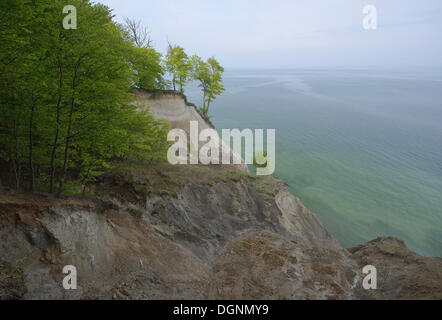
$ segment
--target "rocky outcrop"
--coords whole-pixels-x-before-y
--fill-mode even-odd
[[[408,250],[401,241],[393,238],[380,238],[347,252],[304,206],[281,186],[273,200],[266,199],[245,180],[231,180],[210,185],[188,184],[176,196],[152,194],[136,205],[117,199],[111,202],[92,199],[59,199],[36,195],[0,194],[0,256],[2,261],[7,262],[14,274],[0,270],[0,298],[49,299],[398,299],[441,298],[441,282],[442,258],[423,258]],[[378,277],[378,289],[372,292],[362,289],[361,268],[367,264],[376,265]],[[62,270],[65,265],[74,265],[78,272],[78,290],[64,290],[62,286],[63,275]]]
[[[216,258],[214,265],[210,298],[221,299],[352,299],[352,285],[358,278],[354,263],[341,248],[317,247],[301,242],[290,241],[278,234],[266,231],[245,234],[228,243]]]
[[[292,197],[283,207],[264,199],[244,181],[218,182],[211,186],[189,184],[176,197],[153,195],[147,198],[144,205],[138,207],[139,215],[130,214],[134,210],[119,202],[108,203],[95,200],[63,199],[26,195],[0,195],[0,207],[2,226],[0,230],[0,256],[11,263],[23,261],[24,299],[107,298],[155,299],[168,298],[187,299],[204,298],[345,298],[351,291],[351,285],[357,275],[353,270],[354,263],[346,250],[342,248],[313,215],[300,205],[290,194],[280,191],[278,197]],[[78,271],[78,289],[69,291],[62,288],[62,270],[64,265],[75,265]],[[324,272],[323,277],[314,276],[318,271]],[[320,231],[312,238],[312,230]],[[283,282],[285,290],[278,290]],[[303,229],[313,225],[313,230]]]
[[[359,284],[356,289],[356,295],[362,299],[433,299],[442,300],[442,258],[429,258],[423,257],[408,249],[403,241],[392,237],[381,237],[362,245],[349,249],[353,257],[361,267],[365,265],[372,265],[376,266],[377,272],[377,282],[378,290],[363,290]]]
[[[202,261],[185,248],[181,247],[154,229],[154,227],[127,213],[102,203],[93,201],[63,200],[26,196],[0,196],[0,211],[10,216],[9,223],[0,229],[0,257],[12,264],[21,261],[23,267],[24,299],[85,299],[121,297],[125,294],[133,298],[166,298],[203,297],[209,271]],[[64,290],[62,286],[62,270],[64,265],[74,265],[78,272],[78,290]],[[126,285],[140,284],[139,290],[132,293]],[[3,290],[2,294],[8,296]]]

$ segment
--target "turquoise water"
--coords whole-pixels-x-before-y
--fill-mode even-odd
[[[416,69],[407,71],[391,70],[352,70],[226,71],[225,78],[226,91],[210,108],[216,128],[276,128],[276,175],[288,183],[290,191],[301,199],[307,207],[313,211],[341,243],[345,247],[351,247],[365,242],[381,235],[391,235],[403,239],[412,250],[427,256],[442,256],[442,71]],[[199,103],[200,95],[192,84],[186,91],[190,101]]]

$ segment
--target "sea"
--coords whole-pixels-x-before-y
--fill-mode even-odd
[[[421,67],[405,68],[345,68],[323,69],[259,70],[228,69],[224,74],[224,85],[227,90],[213,102],[209,112],[217,129],[276,129],[276,167],[274,175],[286,181],[289,191],[299,198],[322,222],[344,247],[349,248],[366,242],[380,236],[393,236],[402,239],[410,249],[424,256],[442,256],[442,69]],[[201,106],[202,93],[195,83],[190,83],[185,92],[191,102]]]

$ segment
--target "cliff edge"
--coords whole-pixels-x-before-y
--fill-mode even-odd
[[[286,190],[284,182],[271,176],[257,177],[235,167],[188,165],[174,166],[164,163],[148,167],[143,162],[126,162],[106,173],[96,184],[93,195],[58,198],[46,195],[16,193],[7,189],[0,189],[0,299],[442,299],[442,258],[424,258],[407,249],[404,243],[394,238],[380,238],[348,250],[342,247],[315,216],[295,197]],[[192,118],[206,123],[179,94],[168,94],[152,99],[151,93],[143,92],[138,97],[139,106],[149,106],[155,116],[177,127]],[[363,290],[362,285],[362,267],[368,264],[376,266],[378,275],[377,290]],[[67,264],[77,268],[78,290],[64,290],[62,284],[65,275],[62,271]]]

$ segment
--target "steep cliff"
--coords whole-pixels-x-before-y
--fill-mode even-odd
[[[13,293],[26,298],[146,298],[150,299],[169,298],[329,298],[346,298],[356,277],[355,264],[349,257],[349,253],[339,245],[315,217],[283,189],[275,190],[276,200],[266,200],[247,178],[231,176],[212,184],[188,184],[175,195],[139,193],[140,201],[135,201],[127,195],[108,201],[77,199],[59,199],[25,195],[0,195],[0,205],[2,225],[0,229],[0,250],[2,259],[13,265],[21,264],[23,291]],[[68,291],[62,289],[63,265],[75,265],[78,271],[78,290]],[[125,181],[125,188],[131,188]]]
[[[110,171],[97,182],[94,196],[56,198],[45,195],[18,194],[6,189],[0,190],[0,299],[208,299],[397,299],[442,298],[442,258],[423,258],[408,250],[401,241],[393,238],[381,238],[349,250],[344,249],[313,214],[295,197],[286,190],[284,182],[269,176],[259,178],[235,167],[190,165],[172,166],[166,163],[150,167],[142,163],[124,163]],[[140,106],[149,106],[156,117],[167,121],[177,128],[192,118],[210,127],[182,96],[172,93],[153,99],[151,93],[143,92],[138,95]],[[378,267],[378,289],[371,291],[362,289],[362,267],[368,264]],[[78,290],[63,290],[64,265],[74,265],[78,272]]]
[[[197,107],[193,104],[188,102],[186,96],[179,92],[168,90],[149,90],[138,89],[134,91],[136,99],[134,103],[141,109],[148,109],[156,119],[166,121],[172,129],[178,128],[184,130],[190,137],[190,122],[195,121],[198,125],[198,134],[205,129],[214,129],[213,124],[202,116]],[[221,156],[223,152],[230,154],[232,160],[231,163],[239,163],[229,165],[230,168],[234,167],[239,170],[247,172],[248,169],[240,155],[230,149],[230,145],[225,144],[221,138],[219,151],[220,157],[219,163],[222,163]],[[199,142],[198,151],[204,144],[204,142]],[[193,149],[193,145],[189,145],[189,149]]]

